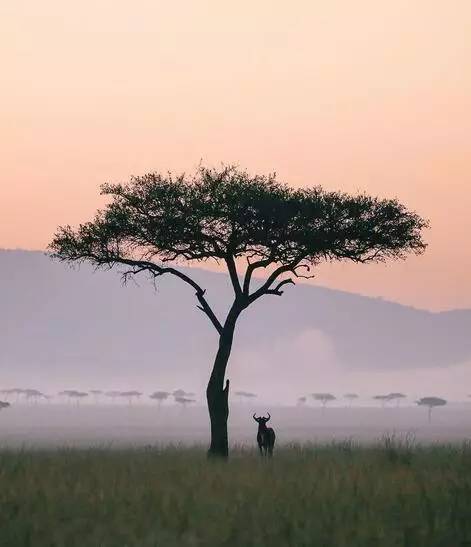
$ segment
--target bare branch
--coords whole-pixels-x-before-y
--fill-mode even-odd
[[[208,317],[220,335],[222,331],[222,326],[205,297],[206,290],[201,287],[191,278],[182,272],[172,267],[163,267],[149,261],[141,260],[127,259],[123,257],[113,257],[112,262],[131,266],[133,270],[128,270],[123,274],[126,280],[131,275],[135,275],[144,271],[149,271],[155,278],[165,274],[171,274],[181,279],[195,289],[195,294],[201,306],[198,306]],[[92,257],[99,262],[99,257]]]
[[[296,264],[291,263],[280,266],[274,270],[263,285],[253,293],[249,297],[249,304],[256,300],[263,295],[268,293],[267,291],[271,290],[272,285],[278,278],[278,277],[284,273],[291,272],[295,272]]]
[[[213,311],[204,297],[205,289],[202,293],[196,292],[196,296],[198,299],[201,305],[196,307],[205,313],[208,317],[219,334],[222,334],[223,328]]]
[[[247,296],[249,296],[251,278],[254,271],[258,268],[264,268],[268,266],[271,262],[271,258],[269,258],[251,263],[248,257],[247,258],[248,265],[244,279],[243,288],[243,293]]]
[[[289,278],[281,281],[278,284],[274,289],[268,289],[265,293],[265,294],[276,295],[280,296],[285,292],[280,290],[280,288],[287,284],[291,284],[295,285],[295,283],[293,279]]]

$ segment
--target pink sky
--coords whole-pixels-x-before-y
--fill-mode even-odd
[[[63,0],[14,1],[0,6],[0,56],[1,68],[0,136],[2,175],[0,181],[0,247],[44,249],[57,225],[88,220],[101,202],[96,191],[102,182],[123,180],[150,170],[189,170],[202,159],[207,163],[237,163],[255,172],[277,171],[281,178],[295,185],[322,184],[329,188],[353,191],[363,190],[386,197],[397,197],[432,221],[426,237],[430,245],[426,255],[393,265],[367,266],[337,265],[320,268],[317,283],[433,309],[471,306],[471,250],[469,242],[471,224],[471,2],[432,0],[372,0],[315,2],[311,0],[219,2],[215,1],[91,0],[64,4]]]

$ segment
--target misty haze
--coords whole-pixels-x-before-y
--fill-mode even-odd
[[[0,356],[4,389],[33,388],[52,398],[32,400],[12,395],[7,398],[14,405],[0,415],[2,443],[10,446],[31,445],[152,445],[156,443],[204,443],[208,436],[207,411],[205,404],[205,380],[211,363],[214,335],[193,303],[191,290],[164,278],[156,289],[145,280],[124,286],[117,272],[95,272],[88,266],[72,269],[52,261],[41,252],[0,251],[0,275],[2,302],[0,325],[4,335]],[[269,408],[277,425],[279,443],[351,439],[370,442],[378,440],[385,432],[412,433],[418,441],[460,441],[470,435],[471,404],[467,400],[467,385],[471,385],[471,371],[468,365],[471,355],[471,311],[463,310],[435,313],[302,283],[279,300],[262,302],[243,318],[228,375],[232,382],[229,428],[232,443],[253,443],[252,412],[263,413]],[[221,308],[229,292],[229,282],[225,274],[193,269],[192,274],[205,286],[216,309]],[[182,408],[171,395],[159,406],[149,396],[160,389],[170,392],[181,388],[194,395],[195,402]],[[426,410],[415,405],[418,398],[432,394],[446,397],[449,405],[436,411],[429,425]],[[407,396],[397,404],[394,400],[383,407],[374,396],[399,391]],[[110,391],[138,390],[143,394],[129,405],[128,399],[104,395]],[[58,393],[69,388],[89,393],[78,405]],[[324,390],[336,396],[324,410],[311,394]],[[239,397],[236,393],[245,389],[257,396],[252,398]],[[359,397],[351,402],[343,396],[352,391]],[[94,397],[92,389],[103,392]],[[306,397],[304,405],[297,400]]]

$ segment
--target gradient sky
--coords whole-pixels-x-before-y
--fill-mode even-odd
[[[425,234],[430,246],[425,256],[388,266],[330,265],[320,268],[317,283],[433,309],[471,306],[471,249],[469,243],[471,221],[471,4],[468,0],[360,0],[237,1],[83,0],[79,2],[17,0],[0,4],[0,143],[2,172],[0,182],[0,247],[44,249],[57,225],[87,220],[101,203],[96,191],[101,182],[122,180],[152,170],[181,170],[193,168],[201,158],[207,163],[237,163],[255,172],[277,171],[281,178],[295,185],[323,184],[328,188],[367,192],[400,199],[429,219],[433,227]]]

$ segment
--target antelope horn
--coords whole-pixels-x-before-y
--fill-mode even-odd
[[[253,419],[256,420],[256,415],[255,412],[253,415]]]
[[[269,412],[267,412],[268,417],[267,421],[270,420],[271,417]]]

